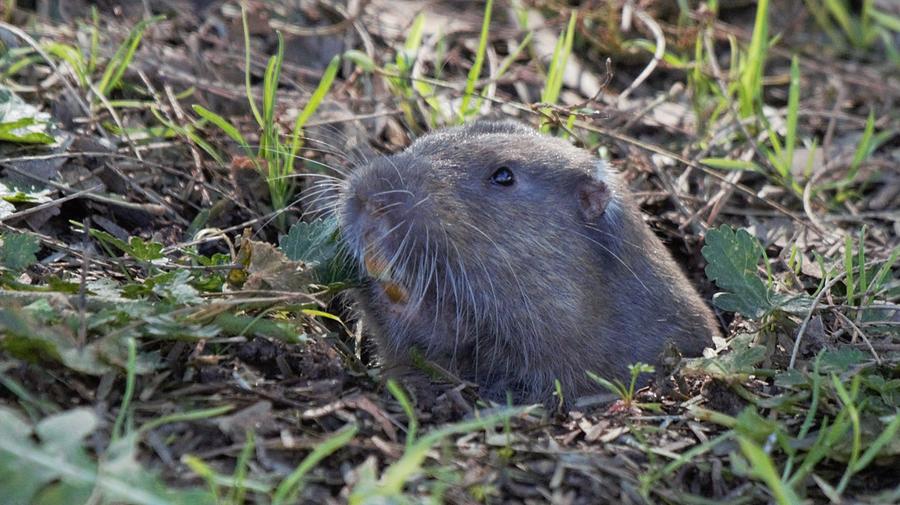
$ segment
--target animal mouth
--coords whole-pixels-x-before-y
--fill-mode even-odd
[[[409,299],[409,292],[404,286],[391,278],[390,265],[378,248],[369,246],[364,255],[364,264],[366,272],[373,278],[391,303],[401,305],[406,304]]]

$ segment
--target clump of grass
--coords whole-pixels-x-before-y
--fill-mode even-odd
[[[426,18],[424,13],[420,13],[414,20],[405,40],[403,47],[396,53],[394,61],[385,65],[383,70],[386,74],[386,81],[393,94],[400,99],[399,106],[403,113],[406,124],[413,125],[418,124],[414,110],[415,99],[417,95],[423,96],[431,112],[430,121],[436,123],[443,119],[443,109],[434,97],[435,88],[429,83],[419,80],[413,80],[412,75],[422,42],[424,26]],[[377,68],[374,62],[367,61],[363,68],[373,70]]]
[[[620,398],[625,408],[629,409],[637,404],[634,403],[634,396],[637,380],[640,375],[646,373],[653,373],[656,369],[651,365],[639,362],[628,366],[630,377],[630,381],[627,385],[617,379],[609,380],[589,371],[587,373],[590,378]]]
[[[264,75],[262,105],[258,105],[251,86],[251,58],[249,32],[247,24],[246,10],[242,10],[245,52],[245,80],[246,96],[254,118],[261,131],[259,146],[255,150],[236,127],[221,116],[199,105],[193,105],[194,111],[203,119],[214,125],[240,146],[246,156],[261,174],[266,175],[273,209],[279,211],[287,207],[292,200],[295,192],[293,175],[295,171],[295,161],[303,143],[302,131],[308,121],[318,108],[334,82],[340,63],[340,56],[335,56],[326,68],[318,85],[296,118],[292,132],[287,136],[283,134],[276,120],[277,93],[283,60],[284,40],[279,32],[276,53],[268,59]],[[198,144],[215,158],[222,160],[209,144],[204,142]],[[285,224],[284,215],[279,213],[276,222],[282,230]],[[189,135],[196,140],[197,135]]]
[[[459,111],[459,122],[461,123],[479,112],[481,102],[480,96],[472,103],[473,95],[477,81],[481,73],[487,47],[493,2],[493,0],[488,0],[486,3],[480,35],[474,62],[467,76],[465,89]]]
[[[439,95],[441,89],[454,89],[453,84],[440,80],[440,75],[432,76],[413,75],[423,41],[423,31],[426,19],[426,13],[416,16],[407,34],[402,48],[398,50],[393,60],[380,67],[365,54],[354,50],[348,51],[345,56],[363,70],[383,75],[394,96],[399,99],[398,105],[408,126],[414,129],[419,124],[417,110],[421,111],[428,128],[434,129],[447,124],[461,124],[480,116],[485,102],[484,93],[490,83],[481,89],[477,89],[490,41],[490,26],[493,8],[493,0],[488,0],[485,5],[479,37],[473,63],[468,72],[458,107],[447,104],[456,103]],[[491,75],[493,82],[503,76],[531,42],[534,33],[528,32],[521,42],[500,62],[495,75]],[[440,48],[445,44],[444,37],[438,37],[438,49],[436,59],[433,63],[437,73],[441,71],[443,52]],[[421,99],[421,107],[416,106]]]
[[[91,8],[91,22],[87,27],[89,45],[86,49],[66,42],[52,41],[41,44],[42,54],[36,54],[36,49],[14,52],[16,59],[10,62],[3,74],[4,79],[10,77],[38,62],[46,55],[57,63],[62,63],[68,66],[77,84],[90,98],[90,105],[95,108],[103,101],[107,101],[105,105],[115,107],[123,104],[108,100],[112,92],[124,86],[124,74],[132,63],[146,32],[149,27],[166,18],[162,16],[155,16],[140,21],[133,26],[125,39],[116,49],[114,54],[104,62],[100,54],[100,19],[96,7]],[[102,70],[99,76],[95,75]]]
[[[541,103],[547,105],[555,105],[558,101],[562,89],[564,74],[572,49],[576,27],[577,12],[573,10],[565,30],[561,34],[557,41],[547,73],[546,83],[541,92]],[[551,124],[546,118],[551,116],[552,108],[544,107],[540,109],[544,117],[540,128],[543,133],[550,130]],[[566,124],[568,128],[572,127],[576,118],[576,115],[569,115]]]
[[[879,40],[888,55],[895,64],[900,63],[900,54],[896,45],[896,33],[900,32],[900,18],[879,10],[872,0],[863,0],[857,14],[848,0],[804,0],[808,10],[817,24],[827,35],[836,49],[842,53],[852,50],[860,54],[872,49]]]
[[[406,502],[409,498],[404,491],[406,484],[418,474],[422,473],[425,459],[434,446],[451,435],[472,433],[481,430],[486,430],[529,410],[521,408],[507,409],[471,420],[453,423],[434,430],[407,446],[402,456],[383,471],[379,480],[373,472],[364,474],[351,493],[349,500],[350,505],[359,505],[373,503]],[[434,485],[436,491],[440,491],[441,487],[439,482]]]
[[[802,198],[805,182],[809,179],[813,167],[809,163],[801,173],[794,168],[796,147],[801,142],[798,119],[799,115],[801,80],[798,55],[794,55],[791,60],[789,77],[788,100],[784,117],[784,133],[780,133],[763,111],[764,70],[769,46],[768,0],[758,3],[751,40],[746,50],[741,49],[734,38],[730,38],[732,59],[728,74],[730,85],[716,87],[711,77],[702,70],[714,56],[706,51],[713,46],[700,40],[711,35],[708,29],[699,32],[695,46],[695,61],[688,77],[689,84],[694,93],[694,108],[701,120],[706,113],[711,117],[710,121],[703,121],[703,125],[710,126],[724,111],[728,110],[732,99],[737,103],[737,118],[747,124],[745,132],[752,137],[761,132],[762,141],[753,144],[756,148],[755,159],[734,159],[726,157],[708,157],[699,161],[711,167],[724,170],[753,171],[768,177],[798,198]],[[834,201],[839,204],[856,195],[851,188],[856,182],[860,166],[892,133],[888,132],[874,134],[874,118],[871,113],[847,173],[835,181],[821,184],[813,189],[813,194],[820,194],[824,191],[835,190]],[[808,140],[811,160],[818,146],[817,138]],[[691,66],[685,61],[671,57],[686,68]]]

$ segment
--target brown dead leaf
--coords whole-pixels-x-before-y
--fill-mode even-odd
[[[308,285],[312,282],[306,265],[302,262],[289,260],[281,251],[270,243],[254,241],[244,237],[238,257],[247,259],[245,271],[248,275],[242,289],[249,290],[267,290],[305,293]]]

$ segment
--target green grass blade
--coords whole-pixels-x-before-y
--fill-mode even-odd
[[[96,69],[98,60],[100,36],[99,25],[99,13],[97,7],[93,5],[91,7],[91,17],[92,23],[90,29],[90,44],[88,52],[87,74],[92,76]]]
[[[127,39],[119,47],[110,60],[97,86],[98,91],[104,96],[107,96],[111,90],[115,89],[120,84],[121,79],[131,62],[135,53],[138,48],[146,29],[152,24],[164,19],[164,16],[156,16],[139,22],[131,31]]]
[[[528,32],[521,42],[510,52],[508,56],[504,58],[498,68],[496,79],[500,79],[507,72],[509,68],[518,58],[524,49],[530,44],[533,37],[533,32]]]
[[[896,32],[900,32],[900,17],[894,16],[880,11],[876,9],[870,9],[868,13],[871,18],[877,23],[891,31]]]
[[[78,79],[81,86],[86,88],[90,76],[88,72],[88,67],[79,49],[67,44],[52,42],[45,46],[45,51],[49,54],[55,56],[69,64]]]
[[[862,303],[866,304],[870,303],[871,299],[883,285],[894,264],[900,256],[900,247],[895,247],[890,256],[880,268],[874,277],[870,289],[869,288],[870,293],[867,297],[867,300],[863,300]]]
[[[279,484],[273,496],[272,505],[279,505],[296,502],[295,498],[302,489],[302,478],[321,461],[350,442],[358,431],[357,425],[349,425],[321,443],[302,461],[294,471]]]
[[[421,438],[412,446],[406,450],[403,456],[386,470],[383,476],[382,483],[383,490],[389,497],[400,494],[404,485],[413,475],[419,471],[426,456],[432,446],[447,436],[471,432],[486,429],[525,411],[525,409],[505,409],[496,414],[479,419],[452,424],[436,430]]]
[[[136,343],[133,337],[126,340],[128,349],[128,355],[126,371],[126,385],[121,404],[114,423],[111,434],[111,440],[115,441],[121,438],[125,418],[128,412],[134,391],[136,376],[136,362],[137,356]]]
[[[195,104],[191,107],[201,117],[212,123],[225,133],[230,138],[239,144],[249,158],[253,158],[254,156],[247,142],[237,129],[221,116],[199,105]]]
[[[403,51],[399,51],[396,57],[396,64],[401,76],[408,78],[414,64],[414,62],[421,44],[424,28],[425,17],[424,13],[420,13],[415,19],[405,40]]]
[[[855,403],[860,381],[860,375],[856,375],[853,379],[850,392],[847,391],[837,374],[832,374],[831,377],[834,388],[843,405],[843,410],[846,411],[850,421],[852,430],[851,451],[848,463],[840,482],[837,487],[837,492],[841,494],[849,482],[850,477],[853,475],[853,468],[858,464],[859,456],[861,449],[861,433],[859,412]]]
[[[233,405],[225,405],[217,407],[175,413],[154,419],[141,426],[138,431],[143,433],[154,429],[163,425],[178,422],[184,422],[212,418],[225,414],[233,409]]]
[[[734,431],[727,431],[715,437],[694,446],[690,449],[682,453],[676,458],[664,466],[661,470],[648,474],[641,478],[641,484],[642,490],[647,491],[657,482],[674,472],[697,457],[711,450],[726,440],[731,440],[734,435]]]
[[[894,440],[900,427],[900,414],[894,414],[893,418],[886,428],[882,432],[869,446],[856,462],[853,466],[853,472],[856,473],[864,469],[871,463],[881,450],[885,446],[893,440]]]
[[[233,477],[235,484],[229,497],[228,503],[232,505],[239,505],[243,504],[245,495],[247,488],[245,484],[248,468],[248,462],[255,446],[255,435],[253,430],[248,429],[246,432],[246,441],[238,458],[235,465],[236,467]]]
[[[541,100],[543,103],[554,104],[557,102],[563,83],[563,76],[572,47],[575,32],[576,12],[572,12],[569,22],[565,31],[561,34],[560,38],[557,42],[547,77],[547,83],[544,88],[541,95]]]
[[[367,54],[361,51],[352,49],[344,52],[342,57],[364,71],[364,72],[371,73],[376,69],[376,64]]]
[[[798,115],[800,87],[800,77],[798,59],[796,55],[794,55],[791,62],[789,94],[788,99],[785,144],[785,150],[783,158],[783,162],[785,169],[783,175],[788,180],[792,179],[790,170],[792,166],[797,135]]]
[[[735,160],[724,158],[704,158],[699,160],[702,164],[718,169],[727,170],[749,171],[762,172],[762,168],[757,164],[751,161]]]
[[[159,122],[170,129],[177,134],[188,138],[209,155],[219,164],[224,164],[224,160],[217,150],[193,131],[191,127],[184,127],[174,124],[164,117],[156,107],[151,107],[150,111]]]
[[[263,88],[263,106],[262,110],[263,122],[260,126],[263,128],[263,134],[266,141],[264,145],[266,149],[272,149],[278,146],[277,136],[278,132],[275,123],[275,107],[277,102],[276,97],[278,85],[283,59],[284,44],[283,37],[280,32],[276,35],[278,40],[276,54],[270,57],[267,63],[264,75]],[[270,162],[270,170],[278,168],[277,163],[274,167]],[[267,159],[271,159],[267,151],[263,156]]]
[[[871,153],[873,145],[874,125],[874,112],[870,111],[864,130],[863,135],[853,157],[847,175],[843,178],[847,184],[851,183],[856,177],[862,163]]]
[[[252,91],[251,80],[251,52],[249,30],[245,5],[242,1],[241,6],[242,26],[243,30],[245,66],[245,90],[248,102],[254,117],[257,123],[262,127],[263,120],[254,98]]]
[[[586,371],[587,375],[593,380],[614,394],[620,397],[624,401],[629,396],[627,388],[620,381],[616,380],[614,382],[604,378],[592,372]]]
[[[757,445],[750,439],[739,435],[738,440],[742,452],[749,461],[755,475],[767,485],[775,500],[780,505],[792,505],[801,503],[799,498],[790,486],[779,478],[774,464],[768,455]]]
[[[857,259],[858,281],[858,292],[862,297],[869,289],[866,269],[865,250],[865,245],[866,227],[865,225],[860,229],[859,240],[857,246]]]
[[[400,404],[404,411],[408,419],[408,424],[406,442],[407,450],[414,443],[418,426],[418,420],[414,408],[403,390],[395,380],[389,379],[387,382],[387,388]]]
[[[484,60],[487,46],[492,10],[493,0],[487,0],[484,12],[479,42],[473,65],[468,74],[460,108],[460,115],[461,119],[465,119],[470,113],[469,107],[472,96],[475,90],[475,85],[480,75]]]
[[[762,93],[762,80],[768,43],[768,10],[769,4],[768,0],[759,0],[750,44],[747,54],[747,60],[743,69],[740,80],[743,91],[740,95],[740,109],[742,117],[749,117],[753,114]]]
[[[853,44],[854,46],[858,45],[859,39],[856,33],[855,27],[852,21],[851,16],[843,0],[824,0],[826,8],[831,15],[837,22],[840,27]]]
[[[860,379],[859,375],[855,376],[851,384],[851,392],[848,392],[839,376],[833,373],[831,377],[833,385],[838,396],[848,413],[853,431],[850,459],[851,463],[857,461],[861,446],[861,436],[858,411],[855,404],[855,398],[858,390]]]
[[[322,76],[317,87],[295,121],[291,145],[290,155],[287,161],[286,174],[293,173],[293,165],[295,157],[301,146],[301,132],[305,125],[321,104],[327,94],[330,90],[339,69],[341,60],[339,56],[333,57]]]
[[[848,234],[845,238],[844,251],[844,267],[846,274],[845,278],[846,294],[846,303],[849,305],[853,305],[856,283],[855,285],[853,258],[853,240],[852,236]]]

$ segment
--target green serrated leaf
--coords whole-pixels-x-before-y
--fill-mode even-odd
[[[762,256],[758,242],[745,230],[735,231],[725,224],[717,228],[708,231],[702,253],[708,264],[705,269],[706,276],[725,292],[715,294],[714,299],[715,305],[724,310],[740,313],[754,319],[762,317],[774,308],[771,299],[769,290],[757,274],[757,267]]]
[[[858,349],[850,347],[843,347],[835,350],[827,350],[823,351],[820,359],[821,372],[825,374],[832,373],[843,373],[860,364],[867,360],[869,355]]]
[[[335,224],[332,220],[318,219],[311,222],[299,222],[293,225],[286,236],[281,237],[279,244],[280,248],[291,261],[301,261],[310,265],[321,265],[333,258],[337,253],[337,244],[334,238]]]
[[[147,261],[151,261],[163,259],[164,255],[162,254],[163,244],[145,241],[139,237],[130,237],[129,244],[131,248],[131,254],[135,259]]]
[[[809,384],[809,379],[803,373],[796,369],[789,369],[779,373],[775,377],[775,385],[784,388],[799,386]]]
[[[2,235],[2,245],[0,245],[0,263],[3,267],[17,272],[23,270],[37,261],[35,254],[40,248],[40,243],[36,237],[27,234],[10,232]]]
[[[159,281],[154,285],[152,292],[169,302],[180,305],[193,304],[198,303],[202,301],[199,291],[190,284],[191,278],[191,273],[187,271],[181,271],[173,272],[174,275],[169,276],[164,280]]]

